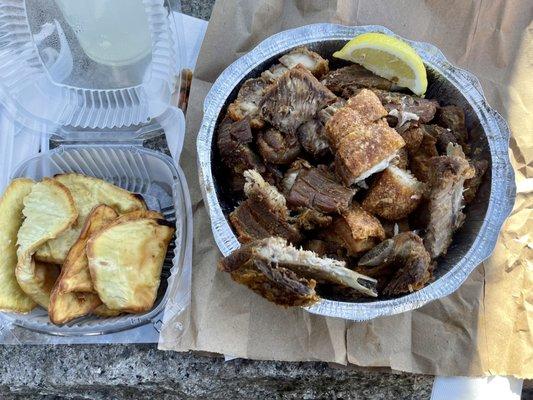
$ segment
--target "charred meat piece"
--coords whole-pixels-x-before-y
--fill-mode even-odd
[[[357,271],[363,271],[378,280],[378,290],[382,289],[383,294],[391,296],[412,292],[420,289],[431,279],[432,273],[432,268],[431,257],[425,248],[422,240],[419,236],[412,232],[405,232],[397,235],[393,238],[384,241],[364,255],[359,261]]]
[[[248,287],[255,292],[273,303],[284,306],[308,306],[320,300],[314,289],[316,281],[299,277],[292,271],[279,265],[278,263],[256,256],[257,241],[242,246],[226,257],[219,262],[219,270],[230,273],[233,280]]]
[[[372,185],[362,203],[362,208],[371,213],[388,220],[396,221],[405,218],[419,206],[424,193],[424,185],[407,171],[390,165]]]
[[[309,50],[305,47],[299,47],[282,56],[279,60],[281,64],[290,69],[291,69],[299,65],[310,71],[314,76],[320,79],[321,77],[329,72],[329,61],[325,59],[315,52]]]
[[[375,297],[376,295],[375,289],[376,281],[363,275],[357,273],[347,268],[345,262],[329,258],[322,258],[310,251],[300,250],[287,243],[285,239],[273,237],[264,240],[255,242],[255,257],[261,259],[275,263],[294,272],[297,276],[305,278],[309,280],[314,280],[318,283],[326,283],[335,284],[355,289],[368,296]]]
[[[463,109],[457,106],[453,105],[448,105],[450,106],[439,107],[436,114],[435,118],[435,122],[442,127],[450,129],[460,144],[466,144],[468,137],[465,120],[465,115]]]
[[[378,90],[374,90],[390,116],[391,114],[391,110],[396,110],[394,113],[399,120],[405,121],[409,114],[414,114],[421,123],[426,123],[430,121],[434,118],[438,105],[436,100],[422,98],[401,93]]]
[[[464,187],[465,189],[463,194],[465,204],[469,204],[475,199],[478,189],[482,182],[482,179],[488,168],[488,161],[483,159],[478,160],[471,161],[471,166],[475,169],[474,176],[472,178],[465,180]]]
[[[385,238],[385,232],[378,219],[361,208],[354,204],[349,210],[344,212],[339,216],[335,217],[331,226],[320,234],[320,238],[327,242],[334,243],[347,250],[349,256],[356,256],[370,249]]]
[[[298,130],[298,135],[299,141],[304,150],[314,159],[321,159],[331,154],[330,147],[327,138],[324,125],[320,120],[315,118],[302,124]]]
[[[233,177],[232,184],[236,192],[242,190],[242,185],[239,184],[244,181],[238,177],[247,169],[255,169],[260,173],[264,173],[265,169],[264,165],[255,153],[250,149],[249,144],[252,140],[252,136],[248,118],[234,123],[230,118],[225,118],[219,126],[217,134],[217,144],[221,159],[224,165],[230,170]]]
[[[430,171],[428,183],[431,189],[428,206],[428,224],[424,241],[425,245],[433,259],[446,253],[448,248],[451,243],[453,233],[463,224],[465,216],[462,211],[463,205],[463,189],[465,180],[474,177],[474,171],[465,158],[457,156],[439,156],[431,159],[429,163],[429,171]]]
[[[317,168],[303,165],[298,171],[293,183],[287,192],[286,198],[288,203],[294,207],[304,207],[325,213],[330,213],[339,212],[348,208],[355,192],[354,190],[346,188],[335,180],[333,176],[324,165]],[[289,173],[293,173],[294,169],[290,169]]]
[[[429,161],[429,160],[439,155],[436,145],[437,141],[434,137],[428,134],[427,134],[421,127],[413,128],[417,133],[411,132],[411,136],[420,137],[420,143],[417,149],[413,149],[414,146],[410,146],[408,149],[410,163],[409,167],[414,176],[421,182],[428,182],[431,167]]]
[[[422,142],[424,134],[423,130],[418,126],[413,126],[401,133],[401,135],[405,142],[405,148],[411,156],[415,155],[419,148]]]
[[[391,81],[376,75],[372,72],[357,64],[353,64],[332,71],[323,78],[322,83],[326,85],[330,90],[336,94],[345,98],[348,98],[357,93],[359,88],[373,88],[385,90],[390,90],[393,85]]]
[[[259,105],[267,88],[268,84],[263,78],[253,78],[244,82],[240,88],[236,100],[228,106],[228,114],[234,121],[239,121],[247,117],[250,117],[250,124],[252,128],[261,128],[264,126],[264,122],[259,115]]]
[[[286,133],[296,133],[300,125],[308,121],[314,117],[320,109],[335,101],[337,97],[325,87],[307,70],[299,66],[297,66],[287,72],[268,88],[260,104],[261,116],[279,130]]]
[[[308,231],[314,230],[320,228],[324,228],[328,226],[332,223],[332,217],[315,210],[307,208],[304,208],[299,211],[295,218],[295,223],[301,230]]]
[[[230,214],[229,218],[237,234],[238,238],[241,243],[247,243],[257,239],[262,239],[271,236],[278,236],[286,238],[293,243],[299,243],[302,239],[301,235],[297,227],[292,224],[288,221],[289,216],[284,197],[279,193],[275,187],[265,182],[263,178],[256,171],[250,170],[244,173],[246,181],[244,188],[245,193],[248,198],[244,201]]]
[[[257,137],[257,147],[260,154],[265,162],[280,165],[290,164],[297,158],[301,151],[301,147],[296,134],[292,133],[283,133],[273,128],[269,128],[259,133]]]
[[[437,149],[440,155],[446,155],[448,144],[458,144],[459,142],[458,138],[454,134],[452,130],[436,125],[427,125],[423,124],[419,126],[424,132],[432,136],[436,141]]]

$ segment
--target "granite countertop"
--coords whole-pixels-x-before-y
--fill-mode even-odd
[[[157,344],[149,345],[122,345],[0,346],[0,399],[120,399],[153,398],[161,399],[202,398],[220,399],[224,398],[305,399],[325,398],[332,399],[430,399],[433,377],[377,370],[340,368],[319,362],[296,363],[238,360],[224,362],[223,358],[189,353],[180,353],[157,351]],[[185,13],[205,20],[209,19],[214,0],[181,0],[182,8]],[[165,151],[164,138],[156,138],[147,143],[149,147]]]

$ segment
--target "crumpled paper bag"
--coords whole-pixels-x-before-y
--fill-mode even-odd
[[[187,117],[187,137],[181,163],[190,183],[195,224],[192,290],[189,327],[182,335],[179,322],[170,318],[163,327],[159,345],[161,349],[178,351],[197,350],[226,354],[245,358],[293,361],[316,360],[363,366],[384,367],[410,372],[444,375],[510,375],[533,378],[533,325],[532,218],[533,98],[531,18],[533,14],[533,3],[527,0],[462,1],[415,0],[391,2],[386,0],[359,1],[279,0],[240,0],[216,2],[198,62],[192,86]],[[355,25],[379,24],[409,39],[430,42],[439,47],[451,62],[473,72],[480,80],[488,100],[508,121],[513,132],[509,153],[515,168],[518,191],[515,209],[505,225],[492,257],[476,269],[457,292],[414,311],[359,323],[312,315],[299,308],[284,309],[271,304],[216,270],[216,264],[220,254],[214,242],[198,183],[195,148],[196,135],[202,119],[203,99],[217,76],[233,61],[250,50],[262,40],[279,31],[317,22],[330,22]]]

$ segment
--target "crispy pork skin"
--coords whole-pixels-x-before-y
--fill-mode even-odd
[[[385,219],[395,221],[400,220],[405,218],[418,207],[423,197],[424,191],[424,185],[420,182],[409,172],[393,166],[389,166],[372,185],[362,203],[362,208],[373,214]]]
[[[385,237],[385,232],[379,220],[375,217],[360,207],[354,204],[350,209],[335,217],[331,226],[320,234],[320,238],[328,242],[336,244],[347,250],[348,255],[355,256],[367,251],[382,241]]]

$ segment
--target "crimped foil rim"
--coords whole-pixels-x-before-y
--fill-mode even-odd
[[[508,150],[510,131],[504,118],[488,105],[478,79],[472,74],[449,63],[440,50],[431,44],[408,40],[381,26],[376,25],[360,26],[348,26],[320,23],[280,32],[266,39],[249,52],[226,68],[213,85],[204,102],[204,116],[197,140],[199,176],[202,192],[211,220],[211,225],[216,243],[225,257],[240,245],[223,213],[217,198],[211,167],[211,148],[217,120],[227,98],[240,81],[259,65],[276,55],[295,47],[319,41],[338,40],[347,40],[366,32],[381,32],[397,37],[410,43],[427,64],[441,74],[459,90],[474,110],[487,136],[492,162],[492,175],[489,202],[482,226],[468,252],[444,275],[421,290],[395,299],[360,303],[345,302],[323,299],[315,305],[305,308],[310,313],[359,321],[395,314],[416,309],[429,302],[449,295],[459,288],[473,270],[491,254],[495,246],[501,227],[513,208],[516,192],[514,173],[509,159]]]

